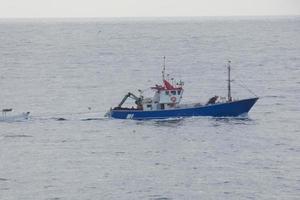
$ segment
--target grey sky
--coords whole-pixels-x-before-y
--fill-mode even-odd
[[[85,17],[140,17],[145,16],[149,17],[162,16],[206,16],[259,15],[300,15],[300,0],[0,0],[0,17]]]

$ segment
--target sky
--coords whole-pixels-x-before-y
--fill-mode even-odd
[[[156,17],[189,16],[253,16],[260,15],[300,15],[300,0],[0,0],[0,18],[28,18],[51,17],[61,18],[62,17]]]

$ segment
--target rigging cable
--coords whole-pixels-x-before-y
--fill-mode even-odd
[[[258,97],[251,89],[247,87],[245,83],[244,83],[240,80],[235,79],[235,81],[232,81],[241,87],[245,89],[256,97]],[[241,83],[237,83],[236,80],[240,82]]]

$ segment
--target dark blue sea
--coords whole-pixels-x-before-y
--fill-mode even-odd
[[[0,108],[14,108],[13,113],[32,112],[29,120],[0,122],[0,200],[44,200],[147,199],[151,200],[202,199],[299,199],[300,195],[300,17],[245,17],[159,18],[58,19],[0,19]],[[176,120],[154,121],[113,120],[102,117],[109,108],[117,105],[128,91],[143,90],[160,82],[163,59],[166,55],[166,72],[185,83],[182,103],[205,102],[214,95],[227,96],[227,71],[225,64],[230,59],[232,63],[232,97],[240,99],[256,95],[261,98],[245,118],[221,118],[199,117]]]

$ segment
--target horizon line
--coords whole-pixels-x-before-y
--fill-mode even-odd
[[[266,15],[205,15],[199,16],[195,15],[187,16],[172,16],[174,15],[168,16],[65,16],[59,17],[55,16],[31,17],[28,16],[24,17],[11,17],[13,16],[5,17],[0,17],[0,19],[115,19],[113,18],[118,19],[122,18],[126,19],[139,18],[206,18],[213,17],[211,18],[217,17],[215,18],[224,17],[229,17],[227,18],[234,17],[246,18],[249,17],[275,17],[300,17],[300,14],[282,14],[279,15],[275,14],[268,14]]]

